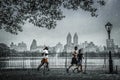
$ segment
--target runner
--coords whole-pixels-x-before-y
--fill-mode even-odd
[[[79,49],[79,52],[77,56],[78,59],[77,68],[76,68],[78,72],[82,71],[80,72],[84,71],[82,69],[82,59],[84,58],[83,55],[82,50],[84,49]]]
[[[72,59],[71,64],[69,67],[68,69],[67,67],[67,73],[68,73],[70,68],[75,65],[77,66],[77,47],[78,46],[74,47],[74,51],[75,50],[72,55],[73,55]]]
[[[49,72],[49,68],[48,55],[48,47],[45,47],[43,50],[42,57],[43,55],[42,61],[41,59],[41,63],[38,67],[37,69],[39,72],[39,70],[43,65],[44,64],[46,63],[47,65],[46,66]]]

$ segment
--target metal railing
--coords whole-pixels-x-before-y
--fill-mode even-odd
[[[0,58],[0,69],[27,69],[29,68],[34,69],[38,67],[38,66],[41,62],[42,57],[4,57]],[[85,59],[83,59],[83,69],[86,65],[86,69],[89,70],[107,70],[108,68],[108,59],[98,57],[96,58],[97,57],[93,57],[91,58],[87,58],[87,62],[85,65]],[[64,57],[49,57],[49,67],[52,68],[65,68],[69,66],[71,62],[71,57],[66,57],[68,58]],[[114,61],[115,69],[117,65],[117,69],[119,72],[120,68],[120,60],[115,58]]]

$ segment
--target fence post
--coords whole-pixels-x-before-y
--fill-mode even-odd
[[[24,68],[24,56],[23,58],[23,70]]]
[[[104,62],[104,72],[106,69],[106,59],[107,57],[105,53]]]
[[[116,75],[118,72],[118,66],[116,64]]]
[[[85,62],[85,68],[84,73],[86,73],[87,65],[87,53],[86,51]]]
[[[67,69],[67,52],[65,52],[66,54],[65,66],[65,69]]]

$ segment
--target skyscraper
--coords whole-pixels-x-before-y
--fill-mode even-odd
[[[37,43],[35,39],[32,41],[31,47],[30,45],[30,50],[33,50],[37,48]]]
[[[76,47],[78,44],[78,37],[77,33],[75,33],[73,39],[73,43]]]
[[[71,35],[72,34],[68,33],[67,38],[67,45],[70,45],[71,43],[71,41],[72,37],[71,39]]]
[[[73,51],[75,46],[78,46],[78,37],[77,33],[75,33],[73,39],[73,43],[72,41],[72,37],[70,33],[68,33],[67,38],[67,43],[64,47],[64,51],[70,53]]]

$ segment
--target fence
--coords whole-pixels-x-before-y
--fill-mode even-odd
[[[0,62],[1,66],[0,64],[0,69],[29,69],[27,68],[35,69],[37,68],[41,61],[42,57],[2,57],[1,59],[0,57]],[[83,66],[84,70],[86,65],[86,70],[108,70],[108,58],[98,57],[94,57],[88,58],[88,57],[84,59],[83,60]],[[71,57],[49,57],[49,67],[52,68],[65,68],[69,66],[71,62]],[[113,58],[114,68],[115,71],[116,66],[118,71],[120,70],[120,59],[116,58]]]

